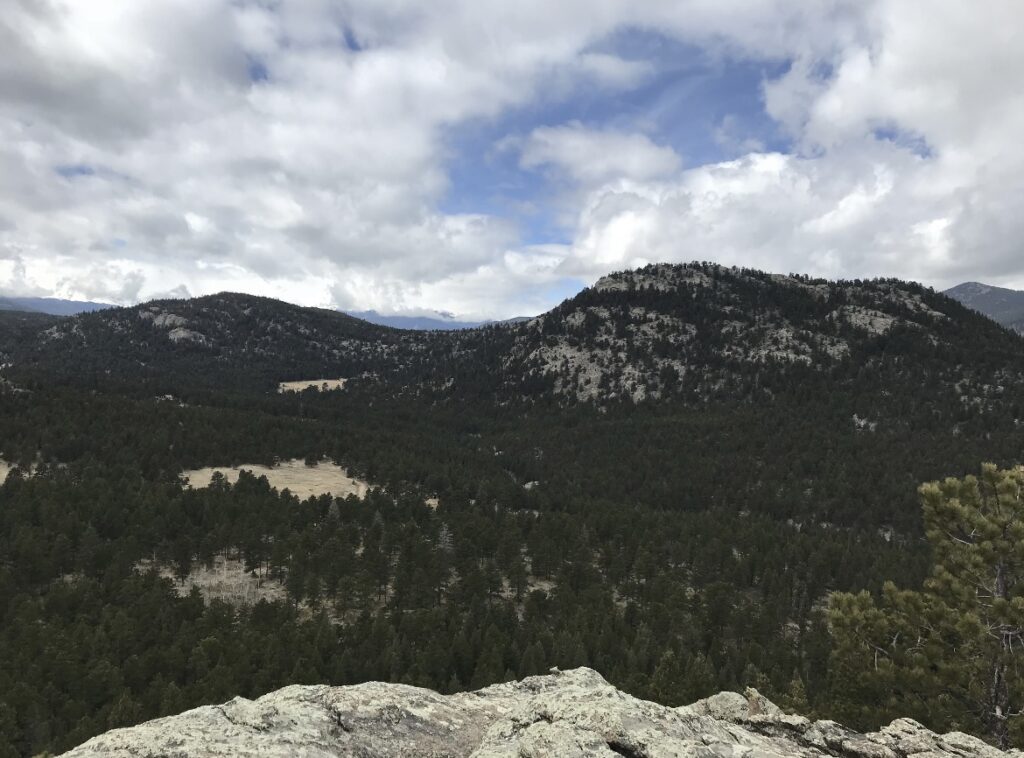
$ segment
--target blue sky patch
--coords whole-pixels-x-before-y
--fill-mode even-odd
[[[607,38],[587,52],[613,54],[628,61],[642,61],[649,65],[652,72],[636,86],[621,91],[599,86],[579,86],[540,94],[529,104],[505,112],[497,119],[477,119],[452,128],[447,135],[449,190],[440,207],[443,213],[482,213],[506,218],[520,225],[523,244],[569,242],[573,230],[566,227],[557,198],[565,193],[558,177],[544,167],[528,170],[520,168],[520,146],[535,128],[577,122],[588,129],[643,133],[656,143],[674,148],[687,168],[730,159],[755,150],[788,151],[792,144],[763,109],[763,81],[783,75],[790,62],[756,63],[709,56],[705,51],[649,31],[627,30]]]
[[[876,140],[890,142],[903,149],[909,150],[919,157],[924,158],[929,158],[933,156],[933,151],[931,147],[923,136],[912,131],[902,129],[891,124],[875,128],[872,133]]]
[[[59,175],[65,178],[74,178],[84,176],[90,176],[95,175],[96,171],[93,167],[85,164],[65,164],[56,166],[54,170]]]
[[[248,75],[251,82],[257,83],[269,80],[269,71],[265,63],[257,57],[252,55],[248,56],[247,67]]]

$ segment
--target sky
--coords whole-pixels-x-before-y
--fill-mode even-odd
[[[450,312],[466,319],[538,314],[609,272],[657,262],[707,261],[837,278],[900,277],[942,288],[967,280],[1024,288],[1024,6],[1019,0],[741,0],[431,0],[5,0],[0,31],[0,294],[60,297],[122,303],[241,290],[307,305],[391,313]]]

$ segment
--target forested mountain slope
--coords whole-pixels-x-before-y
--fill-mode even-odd
[[[822,605],[830,590],[878,590],[886,579],[922,582],[927,564],[916,491],[919,482],[976,470],[979,462],[1018,463],[1024,444],[1024,353],[1021,337],[943,295],[903,281],[829,282],[696,263],[613,274],[536,320],[455,332],[410,332],[375,326],[341,314],[232,293],[65,317],[0,316],[0,457],[19,466],[0,488],[0,756],[66,749],[104,730],[238,695],[254,696],[291,683],[405,682],[450,692],[567,666],[588,665],[633,694],[675,704],[749,684],[827,716],[837,700]],[[294,459],[332,459],[378,487],[364,499],[296,498],[251,477],[205,489],[184,489],[177,477],[185,469]],[[145,567],[167,569],[178,578],[228,559],[277,584],[284,599],[234,606],[190,593]],[[278,393],[278,381],[348,378],[341,390]],[[901,715],[865,702],[862,729]]]
[[[417,335],[380,327],[335,311],[299,307],[266,298],[231,293],[193,299],[156,301],[138,306],[82,314],[66,319],[22,341],[17,366],[29,370],[38,365],[43,375],[60,376],[76,382],[100,382],[107,378],[132,383],[163,384],[180,388],[226,386],[231,390],[262,390],[275,386],[278,381],[326,376],[351,376],[393,365],[396,353],[409,360],[418,353]]]
[[[190,300],[164,301],[73,317],[24,341],[16,365],[78,377],[159,378],[185,386],[229,379],[249,389],[270,389],[280,380],[346,375],[378,396],[423,392],[456,400],[485,395],[504,403],[537,402],[610,404],[668,397],[696,403],[710,399],[764,399],[791,381],[783,377],[828,376],[830,381],[903,381],[917,385],[925,373],[971,403],[985,403],[986,394],[1020,382],[1024,360],[1015,357],[1022,343],[953,300],[915,284],[888,280],[832,282],[696,263],[658,266],[610,275],[548,313],[524,322],[504,323],[446,334],[397,330],[370,324],[333,311],[303,308],[263,298],[228,293]]]
[[[42,313],[0,309],[0,363],[5,363],[11,360],[15,351],[23,351],[26,346],[34,344],[40,339],[40,335],[44,330],[57,322],[59,318]]]
[[[524,396],[603,405],[623,399],[633,402],[676,397],[687,402],[768,398],[798,377],[815,376],[852,384],[884,380],[919,386],[923,376],[931,387],[940,383],[975,404],[996,387],[1020,384],[1024,361],[1016,356],[1023,342],[947,297],[915,284],[890,280],[833,282],[697,263],[685,265],[661,265],[610,275],[548,313],[519,325],[466,332],[430,343],[432,350],[444,352],[433,361],[440,375],[455,373],[457,390],[471,394],[483,385],[512,401]]]

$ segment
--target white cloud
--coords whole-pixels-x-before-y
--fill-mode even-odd
[[[110,0],[12,0],[0,23],[0,289],[126,300],[167,292],[243,289],[305,303],[385,310],[427,308],[502,317],[542,309],[544,288],[565,276],[596,277],[608,269],[647,261],[703,259],[833,275],[903,275],[945,285],[966,277],[1024,285],[1024,265],[1017,241],[1024,238],[1024,147],[1024,85],[1014,73],[1024,68],[1024,10],[1009,0],[967,6],[957,1],[886,1],[690,0],[522,2],[447,0],[437,3],[306,0],[158,0],[127,4]],[[608,51],[609,34],[626,28],[656,30],[720,57],[791,63],[787,73],[764,83],[764,108],[794,139],[792,155],[770,153],[727,118],[710,127],[735,161],[685,168],[670,146],[621,124],[551,122],[520,142],[523,167],[546,167],[563,181],[559,209],[571,208],[571,244],[524,246],[514,225],[495,215],[444,212],[451,128],[568,97],[580,86],[614,92],[645,85],[659,62],[627,60]]]
[[[550,165],[564,171],[574,180],[586,185],[623,179],[643,181],[676,174],[681,166],[681,160],[672,148],[658,145],[642,134],[587,129],[578,122],[562,126],[537,128],[530,135],[522,149],[520,164],[527,169]]]
[[[922,241],[907,228],[905,235],[893,235],[890,203],[915,205],[909,212],[921,210],[912,187],[897,182],[882,162],[894,148],[882,149],[870,184],[850,186],[841,159],[825,161],[771,153],[755,153],[733,161],[688,170],[673,182],[643,183],[594,191],[589,197],[579,222],[580,232],[563,267],[563,271],[590,279],[608,270],[660,261],[713,260],[732,265],[748,265],[775,271],[805,271],[830,275],[855,273],[866,262],[891,256],[886,270],[897,264],[900,253],[919,249]]]
[[[752,153],[738,160],[686,170],[670,180],[592,189],[583,202],[575,238],[562,270],[593,278],[610,268],[657,260],[706,259],[783,271],[806,271],[831,276],[896,275],[944,287],[968,277],[1024,286],[1024,258],[1019,251],[1024,225],[1019,209],[1024,198],[1024,83],[1010,73],[1024,68],[1024,48],[1015,42],[1024,32],[1024,9],[1018,3],[998,2],[969,6],[954,2],[930,2],[927,14],[915,2],[865,3],[858,33],[826,37],[833,45],[797,38],[788,40],[795,61],[786,74],[765,84],[765,108],[795,139],[794,155]]]

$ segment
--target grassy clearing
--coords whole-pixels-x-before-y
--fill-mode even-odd
[[[230,467],[207,467],[183,472],[182,476],[188,485],[194,488],[208,487],[215,471],[220,471],[230,483],[236,483],[242,469],[258,477],[265,476],[272,487],[281,490],[287,489],[301,499],[327,494],[342,498],[352,495],[363,499],[371,486],[368,482],[349,476],[347,470],[332,463],[322,462],[315,466],[307,466],[300,458],[282,462],[272,467],[259,464],[246,464]]]

